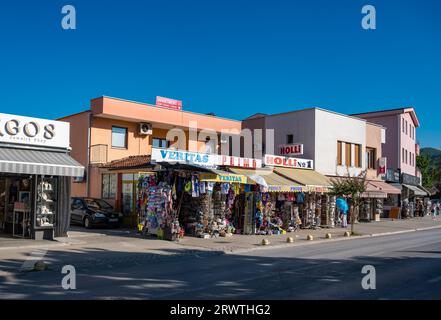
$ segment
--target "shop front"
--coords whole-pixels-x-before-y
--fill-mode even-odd
[[[401,177],[402,191],[401,195],[402,199],[402,218],[411,218],[420,215],[419,211],[423,211],[423,206],[424,198],[428,196],[427,192],[423,190],[420,186],[421,179],[419,177],[413,176],[402,172]]]
[[[40,240],[66,236],[70,223],[70,193],[71,177],[79,177],[84,175],[84,168],[77,162],[69,156],[69,123],[4,114],[0,114],[0,231],[3,236],[8,236]]]

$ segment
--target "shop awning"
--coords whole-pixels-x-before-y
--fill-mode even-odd
[[[11,148],[0,148],[0,172],[9,173],[26,174],[62,176],[81,177],[84,175],[84,167],[71,157],[65,152],[47,151]]]
[[[246,176],[245,175],[232,173],[225,171],[214,169],[213,168],[211,173],[201,173],[199,176],[201,181],[210,182],[232,183],[249,184],[255,184],[255,182],[250,179]]]
[[[369,179],[368,183],[374,186],[380,190],[388,194],[401,194],[401,190],[389,184],[382,181],[370,180]]]
[[[261,169],[251,169],[233,168],[229,168],[229,170],[237,174],[245,175],[258,184],[262,185],[266,188],[268,192],[300,192],[304,191],[304,186],[289,180],[273,172],[273,170]]]
[[[372,184],[371,184],[369,180],[366,185],[366,190],[362,195],[363,198],[387,198],[387,193],[383,191],[379,188]]]
[[[275,173],[280,175],[293,181],[301,185],[305,185],[311,192],[328,192],[332,185],[330,179],[314,170],[310,170],[291,168],[278,167],[274,169]]]
[[[405,184],[402,185],[407,188],[414,193],[415,196],[427,196],[427,193],[416,186],[409,185]]]

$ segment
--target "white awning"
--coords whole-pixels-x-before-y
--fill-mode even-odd
[[[82,177],[84,174],[84,167],[71,157],[65,152],[33,150],[29,149],[7,148],[0,148],[0,172],[6,173],[29,174],[55,176],[59,176]]]
[[[409,185],[405,184],[402,185],[404,186],[414,193],[415,196],[427,196],[427,193],[422,190],[416,186]]]

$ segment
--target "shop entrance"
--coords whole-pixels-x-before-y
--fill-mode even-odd
[[[25,175],[2,175],[0,178],[0,237],[12,237],[31,238],[31,210],[33,194],[33,185],[35,180],[33,176]]]

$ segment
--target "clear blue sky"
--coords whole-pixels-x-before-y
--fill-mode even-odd
[[[213,112],[221,116],[240,119],[257,112],[273,113],[314,106],[346,113],[352,113],[407,106],[415,106],[421,125],[417,136],[423,146],[441,147],[441,0],[334,0],[269,0],[265,1],[221,0],[137,0],[100,0],[74,1],[40,0],[36,1],[0,1],[0,112],[54,118],[88,109],[90,98],[105,95],[151,103],[159,95],[183,100],[185,109],[202,113]],[[77,31],[66,31],[61,28],[61,6],[73,4],[77,10]],[[361,7],[366,4],[375,5],[377,10],[377,30],[367,31],[361,28]]]

